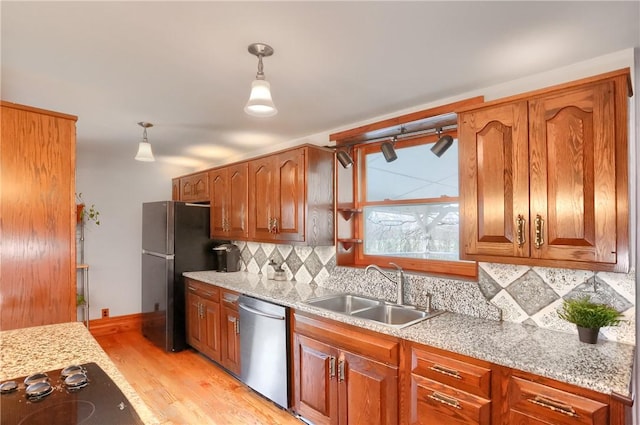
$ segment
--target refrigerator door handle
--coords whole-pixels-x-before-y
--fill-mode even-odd
[[[169,260],[173,260],[175,257],[175,255],[173,254],[167,254],[150,251],[143,249],[142,252],[142,254],[150,255],[153,256],[158,257]]]

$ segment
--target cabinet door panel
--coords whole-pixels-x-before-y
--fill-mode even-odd
[[[392,425],[398,423],[398,401],[397,397],[398,369],[351,353],[343,353],[345,365],[345,379],[339,383],[339,395],[341,410],[341,419],[340,424],[347,424]]]
[[[251,208],[249,220],[249,234],[250,238],[258,240],[266,240],[273,239],[273,234],[270,227],[271,221],[275,216],[276,212],[273,207],[276,197],[274,189],[275,181],[275,171],[272,165],[272,158],[268,157],[251,161],[249,164],[249,192],[251,199]]]
[[[245,163],[239,165],[228,167],[228,206],[227,211],[228,237],[234,239],[246,239],[248,235],[248,165]]]
[[[502,105],[460,115],[460,170],[462,237],[464,244],[461,255],[465,258],[472,259],[474,254],[525,257],[530,256],[528,243],[518,244],[518,226],[516,220],[520,214],[525,221],[523,225],[527,225],[529,206],[528,190],[527,109],[526,101]]]
[[[305,195],[305,166],[304,162],[305,158],[303,149],[298,149],[288,152],[282,153],[278,155],[276,199],[279,200],[279,204],[277,230],[277,239],[291,241],[304,241],[304,221],[305,213],[304,209]]]
[[[204,333],[201,337],[202,339],[202,352],[214,361],[220,362],[221,358],[221,325],[220,323],[221,311],[219,303],[202,299],[204,318],[202,319],[203,323]]]
[[[566,91],[529,101],[531,168],[531,221],[538,216],[543,220],[541,228],[543,243],[539,248],[533,243],[531,257],[536,258],[611,263],[616,263],[616,217],[615,126],[614,89],[613,82],[605,82],[576,90]],[[534,243],[536,231],[535,226],[531,226],[531,238]]]
[[[298,334],[294,334],[294,405],[297,412],[317,424],[324,424],[337,423],[338,417],[338,398],[336,368],[336,350],[330,346]]]
[[[200,302],[201,298],[192,292],[188,291],[187,294],[187,315],[186,319],[187,333],[187,343],[195,349],[199,351],[202,349],[202,342],[200,320]]]
[[[210,172],[210,227],[211,237],[217,237],[224,238],[227,236],[225,224],[225,217],[228,212],[227,197],[228,190],[227,173],[227,169],[220,169]]]
[[[238,332],[239,328],[238,324],[239,316],[238,312],[224,306],[222,317],[224,330],[223,335],[223,340],[222,359],[220,363],[230,371],[237,375],[240,373],[240,340]]]

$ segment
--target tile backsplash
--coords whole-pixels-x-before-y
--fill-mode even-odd
[[[623,312],[624,320],[619,327],[601,328],[601,338],[635,345],[635,269],[626,274],[487,263],[479,263],[478,283],[408,273],[407,301],[419,304],[423,302],[425,293],[432,295],[433,307],[490,319],[499,319],[552,329],[577,334],[575,326],[559,318],[557,312],[564,299],[587,295],[597,302],[606,302]],[[272,259],[279,264],[283,263],[287,278],[302,283],[314,283],[356,292],[363,275],[363,270],[343,267],[336,268],[335,246],[301,247],[288,245],[235,241],[241,251],[244,270],[254,274],[265,274],[268,261]],[[366,280],[376,287],[361,288],[376,296],[392,299],[394,293],[385,280],[371,276]]]

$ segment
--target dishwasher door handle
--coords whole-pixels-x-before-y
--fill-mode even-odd
[[[285,316],[274,315],[255,309],[246,305],[242,303],[238,303],[238,307],[243,309],[254,314],[273,319],[280,320],[285,320]]]

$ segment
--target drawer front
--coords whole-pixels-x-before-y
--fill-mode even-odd
[[[508,397],[510,423],[521,423],[516,420],[524,415],[533,419],[532,423],[545,423],[561,425],[576,425],[580,424],[591,425],[603,425],[608,423],[608,406],[602,403],[531,381],[515,377],[511,377],[509,382]]]
[[[198,295],[206,299],[210,300],[214,302],[219,302],[219,293],[220,291],[218,287],[190,279],[186,279],[185,282],[187,291]]]
[[[474,424],[489,425],[491,418],[491,401],[456,389],[435,381],[412,375],[410,424],[431,425]]]
[[[491,376],[491,370],[483,367],[433,353],[414,347],[412,350],[412,373],[432,380],[437,381],[457,389],[484,397],[490,398]]]
[[[220,298],[222,304],[231,309],[237,311],[238,309],[238,304],[239,294],[233,291],[225,289],[221,289],[221,293]]]

